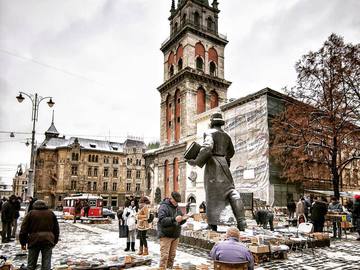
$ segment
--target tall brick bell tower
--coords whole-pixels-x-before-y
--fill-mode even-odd
[[[177,4],[172,0],[170,20],[170,37],[162,44],[161,49],[164,55],[164,83],[157,88],[161,96],[160,139],[161,149],[158,153],[158,183],[164,197],[169,196],[171,191],[175,190],[181,193],[183,201],[185,202],[186,180],[186,164],[183,158],[183,154],[189,141],[193,141],[196,134],[196,119],[207,111],[225,103],[227,96],[227,90],[231,82],[224,80],[224,49],[228,42],[225,36],[218,33],[218,26],[219,2],[215,0],[210,5],[208,0],[178,0]]]

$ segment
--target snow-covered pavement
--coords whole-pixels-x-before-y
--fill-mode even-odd
[[[110,224],[100,224],[94,225],[78,223],[74,224],[68,220],[60,223],[61,234],[59,243],[53,250],[52,266],[56,266],[65,264],[69,261],[93,261],[94,263],[104,261],[115,261],[127,254],[134,254],[125,252],[126,239],[119,239],[117,229],[117,220]],[[347,270],[354,269],[360,269],[360,242],[355,240],[353,236],[349,236],[349,240],[332,241],[330,248],[320,248],[303,252],[290,252],[288,260],[278,260],[262,264],[256,269],[284,269],[309,270],[322,269],[320,270],[341,269]],[[207,259],[207,252],[203,250],[180,246],[176,258],[176,264],[183,265],[209,263]],[[21,251],[19,242],[17,241],[7,244],[0,244],[0,255],[10,256],[16,266],[20,266],[23,262],[26,266],[26,255]],[[149,237],[149,246],[150,256],[153,261],[152,266],[156,266],[159,261],[159,244],[157,239]],[[137,269],[147,269],[147,267],[143,266]],[[135,246],[138,247],[138,241]]]

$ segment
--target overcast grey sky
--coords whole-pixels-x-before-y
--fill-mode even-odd
[[[30,147],[25,146],[26,139],[31,137],[31,102],[27,99],[20,105],[15,98],[19,91],[38,93],[43,96],[53,96],[55,103],[55,125],[61,134],[84,137],[97,136],[102,139],[109,136],[115,141],[123,141],[127,135],[144,137],[145,141],[155,141],[159,136],[159,108],[160,98],[156,89],[163,81],[163,55],[159,49],[161,44],[169,35],[168,19],[171,0],[0,0],[0,175],[7,183],[14,176],[17,163],[29,163]],[[346,42],[360,43],[360,0],[219,0],[221,12],[219,22],[220,33],[227,34],[229,42],[225,52],[225,78],[233,82],[227,96],[237,98],[259,90],[267,86],[277,90],[294,84],[296,76],[294,69],[295,62],[304,54],[311,50],[317,50],[332,32],[342,35]],[[51,124],[51,110],[44,101],[40,106],[39,120],[37,124],[37,141],[42,142],[44,132]],[[15,133],[15,138],[9,138],[8,131],[26,132],[30,134]]]

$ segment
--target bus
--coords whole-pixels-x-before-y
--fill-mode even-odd
[[[103,198],[100,196],[93,195],[89,194],[77,194],[79,195],[68,196],[70,197],[65,197],[63,201],[63,212],[66,216],[66,214],[73,215],[75,214],[75,203],[78,199],[82,204],[86,201],[88,201],[90,207],[88,215],[89,217],[93,217],[97,218],[102,217],[103,213]],[[84,216],[84,210],[82,207],[81,212],[81,216]]]

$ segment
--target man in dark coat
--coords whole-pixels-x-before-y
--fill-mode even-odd
[[[26,244],[28,248],[28,263],[27,270],[34,270],[36,267],[39,254],[41,251],[42,257],[41,270],[51,270],[51,264],[52,248],[58,243],[59,237],[59,225],[55,214],[49,209],[45,202],[41,200],[37,200],[33,205],[33,209],[26,215],[21,226],[19,237],[20,242],[23,250],[26,250]]]
[[[76,223],[76,220],[78,217],[81,218],[81,214],[82,204],[80,200],[78,198],[75,202],[74,211],[74,221],[72,222]]]
[[[206,164],[204,175],[204,183],[206,195],[207,215],[208,223],[213,230],[217,231],[217,225],[221,224],[220,216],[225,207],[230,203],[235,217],[237,221],[237,226],[240,231],[244,231],[246,226],[244,206],[239,194],[235,189],[234,182],[229,168],[230,166],[230,160],[235,153],[233,144],[230,136],[223,130],[220,128],[225,124],[221,113],[215,113],[211,116],[210,123],[210,129],[205,132],[204,137],[204,142],[196,159],[187,161],[190,165],[202,167]]]
[[[21,203],[22,201],[21,197],[17,197],[16,201],[15,202],[15,215],[12,224],[12,230],[11,237],[14,238],[16,237],[17,225],[17,221],[20,216]]]
[[[16,206],[15,206],[17,198],[15,195],[11,195],[8,201],[5,202],[2,206],[1,216],[2,224],[2,243],[7,243],[11,241],[11,232],[12,224],[16,214]]]
[[[181,195],[177,192],[172,192],[170,198],[167,198],[162,201],[158,210],[158,235],[160,239],[160,267],[169,268],[173,268],[174,260],[176,255],[176,251],[180,236],[181,232],[181,225],[185,223],[188,217],[187,215],[183,215],[181,211],[178,207],[178,202],[181,202]]]
[[[289,219],[294,219],[295,215],[294,216],[296,209],[296,204],[294,200],[292,198],[287,204],[287,209],[289,213]]]
[[[327,205],[323,198],[322,199],[315,197],[314,200],[314,202],[312,206],[311,218],[314,228],[314,232],[323,232],[323,229],[325,221],[325,216],[327,213]]]

